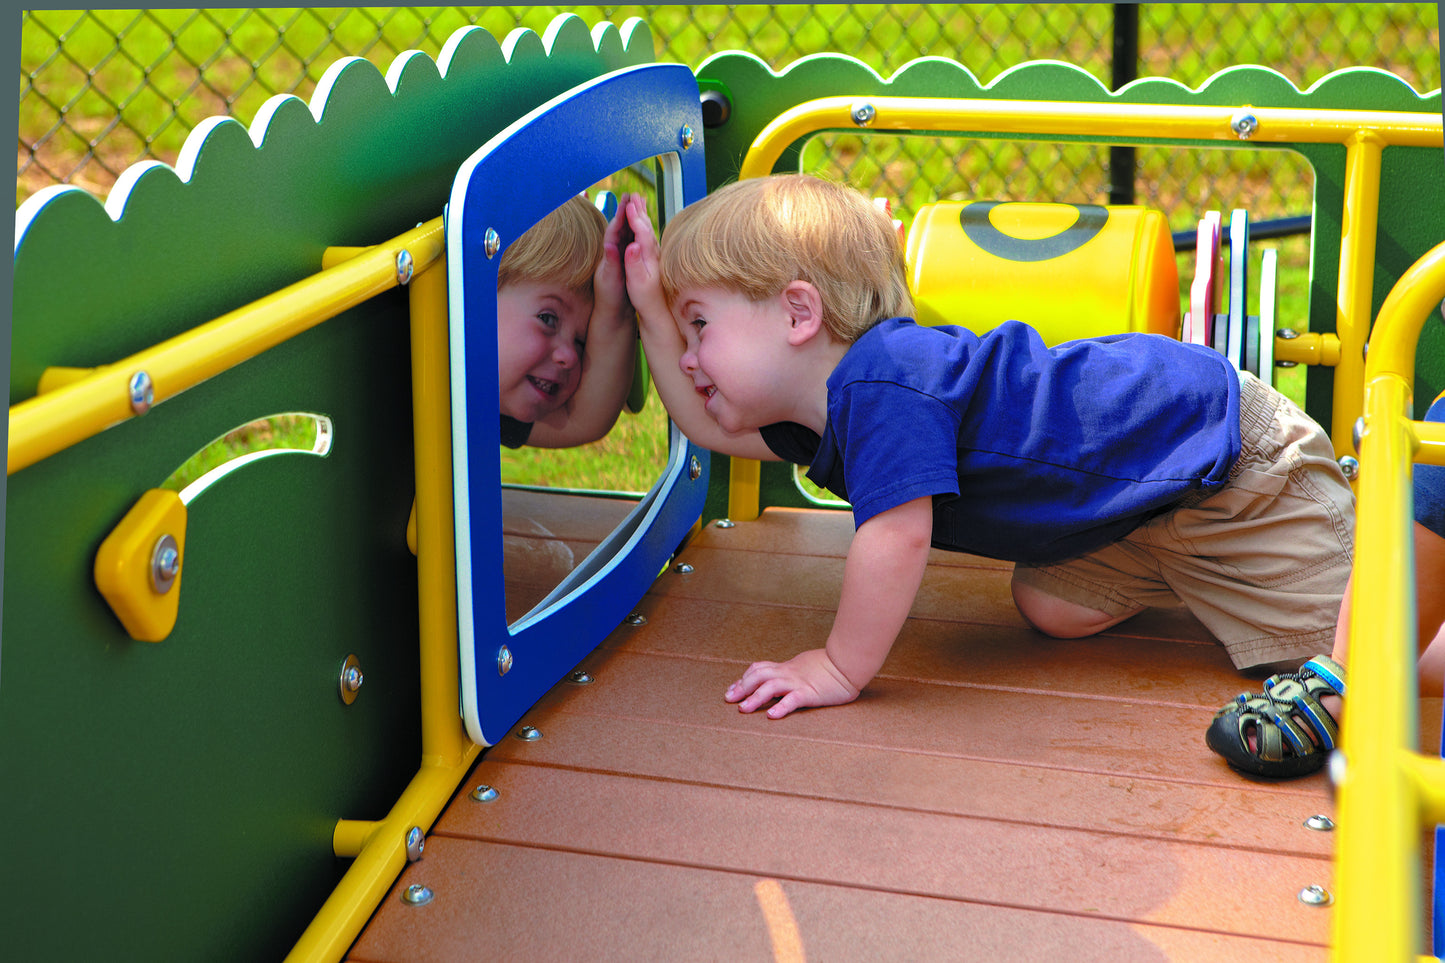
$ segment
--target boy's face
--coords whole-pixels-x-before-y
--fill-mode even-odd
[[[498,293],[498,367],[501,413],[530,424],[561,408],[577,390],[593,301],[587,296],[556,283],[521,281],[504,286]]]
[[[786,411],[780,404],[780,395],[795,373],[789,370],[792,356],[786,339],[791,320],[780,297],[754,302],[741,294],[714,288],[679,292],[675,319],[687,344],[678,365],[692,379],[696,389],[705,399],[705,410],[726,432],[742,431],[788,419]]]

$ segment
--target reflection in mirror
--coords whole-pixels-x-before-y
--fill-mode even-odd
[[[558,208],[504,250],[498,273],[498,371],[502,442],[501,467],[506,616],[511,625],[543,601],[625,517],[663,472],[667,455],[667,418],[659,402],[647,399],[647,380],[631,308],[626,299],[620,257],[609,265],[603,258],[606,244],[626,246],[625,221],[616,219],[619,197],[642,194],[656,223],[655,178],[650,164],[621,171]]]

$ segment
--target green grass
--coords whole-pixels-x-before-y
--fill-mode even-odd
[[[315,453],[318,446],[318,422],[314,416],[299,414],[279,414],[243,425],[216,439],[183,463],[160,487],[179,492],[208,473],[246,454],[264,451],[298,451]],[[328,442],[322,439],[323,446]]]

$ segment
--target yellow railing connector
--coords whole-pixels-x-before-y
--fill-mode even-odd
[[[440,257],[444,241],[441,217],[265,297],[125,359],[77,377],[77,369],[63,369],[46,385],[52,389],[10,407],[7,473],[12,474],[126,420],[246,360],[405,281]]]

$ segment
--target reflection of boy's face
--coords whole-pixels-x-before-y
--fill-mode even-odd
[[[591,298],[553,282],[517,281],[498,291],[498,366],[501,413],[526,423],[534,423],[563,406],[574,394],[579,384],[584,347],[592,308]]]

